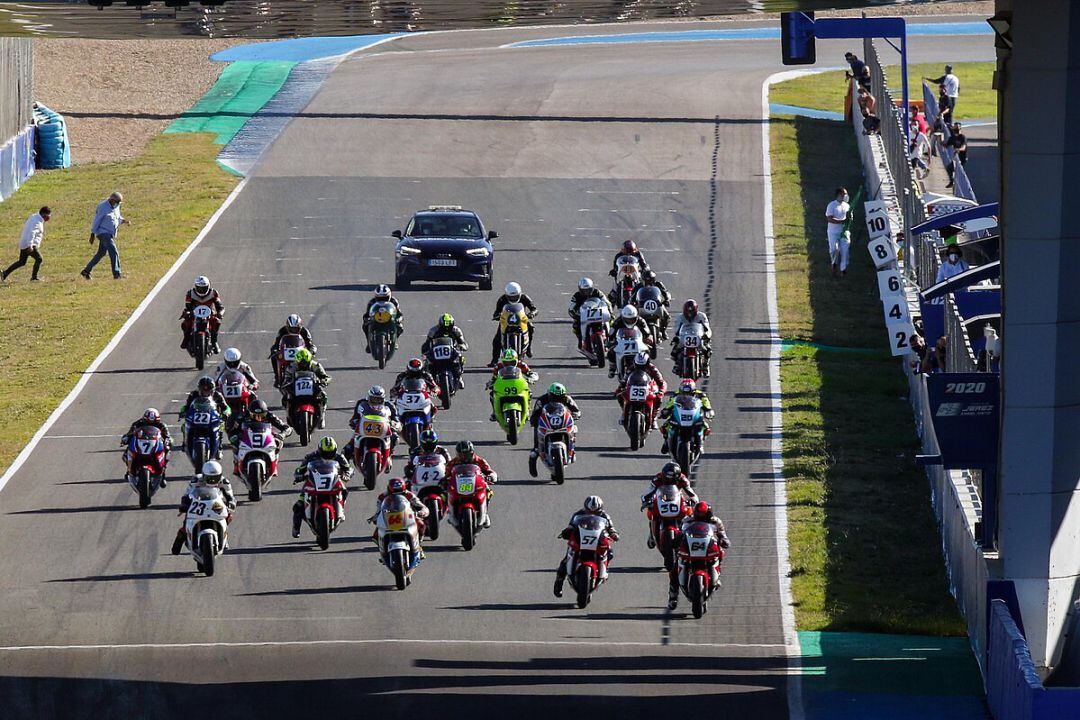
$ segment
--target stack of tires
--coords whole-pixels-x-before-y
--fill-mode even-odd
[[[64,169],[71,167],[71,154],[65,119],[59,114],[39,103],[35,103],[34,116],[36,127],[37,161],[37,167],[41,169]]]

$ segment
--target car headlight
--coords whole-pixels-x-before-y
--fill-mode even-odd
[[[486,257],[491,253],[485,248],[473,248],[466,251],[467,255],[475,257]]]
[[[402,246],[397,249],[398,254],[401,256],[407,256],[420,255],[421,251],[420,249],[408,246]]]

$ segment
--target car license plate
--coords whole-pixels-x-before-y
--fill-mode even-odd
[[[435,258],[428,261],[429,266],[436,266],[457,267],[457,260],[453,259]]]

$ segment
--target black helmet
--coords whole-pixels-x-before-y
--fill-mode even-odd
[[[645,284],[649,284],[654,283],[657,279],[657,274],[652,270],[650,269],[645,271],[642,275],[642,280]]]
[[[434,430],[429,428],[421,433],[419,442],[421,449],[427,452],[434,452],[438,443],[438,435]]]
[[[623,250],[628,254],[632,254],[637,252],[638,248],[636,244],[633,240],[626,240],[623,244]]]
[[[668,461],[662,468],[661,473],[664,478],[673,481],[678,479],[681,474],[681,467],[676,463],[672,461]]]
[[[463,440],[456,443],[456,450],[459,457],[466,461],[471,461],[474,456],[474,445],[471,441]]]
[[[254,420],[260,421],[264,420],[269,411],[266,403],[262,399],[257,399],[250,404],[249,413]]]
[[[214,380],[209,375],[205,375],[199,379],[197,387],[198,387],[199,392],[208,396],[213,393],[215,386]]]

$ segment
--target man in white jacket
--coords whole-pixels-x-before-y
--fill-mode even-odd
[[[42,263],[42,257],[40,253],[40,247],[44,238],[45,230],[45,224],[51,216],[50,207],[44,206],[37,212],[30,215],[24,225],[19,242],[19,258],[0,274],[0,280],[6,281],[13,271],[25,265],[28,258],[34,258],[31,281],[39,281],[39,270]]]

